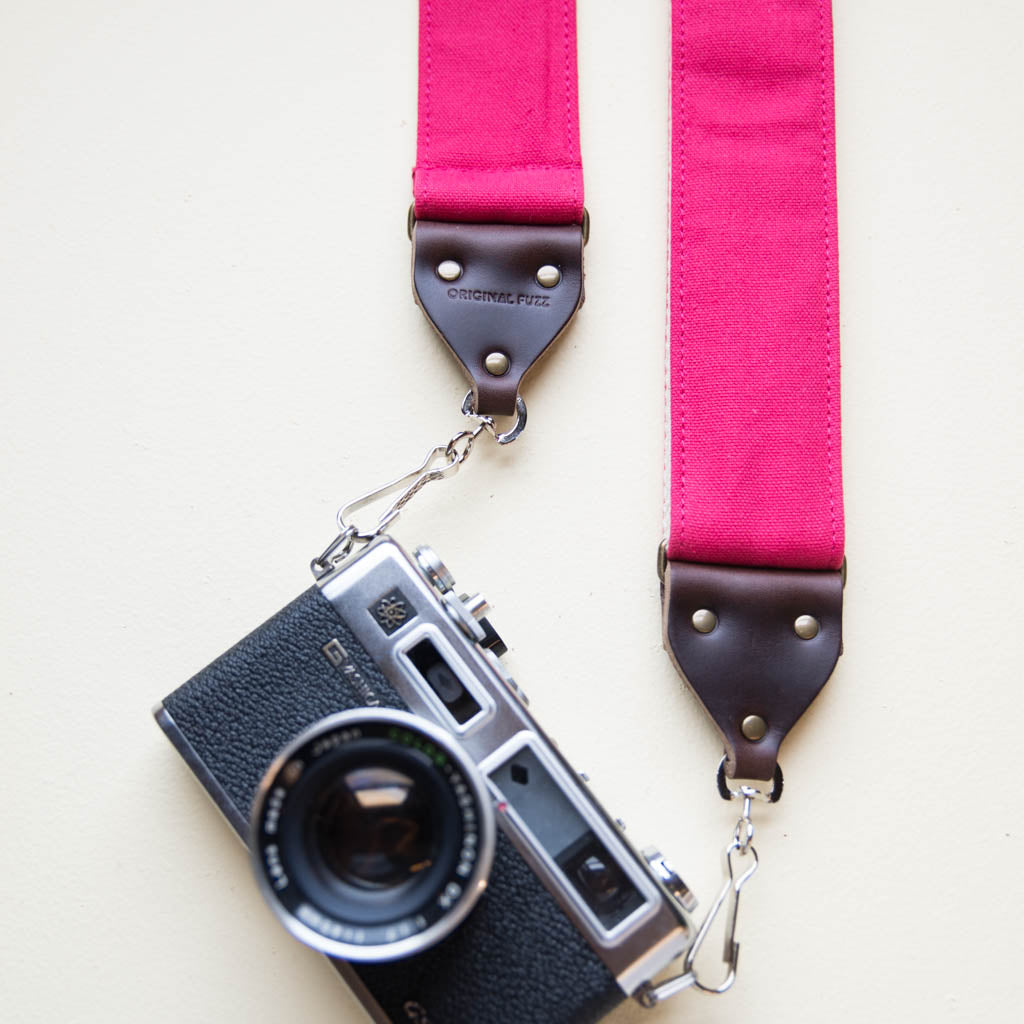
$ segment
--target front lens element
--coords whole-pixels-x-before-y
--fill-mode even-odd
[[[430,805],[425,785],[417,783],[413,773],[378,764],[359,767],[343,773],[319,795],[313,806],[310,823],[315,851],[324,867],[344,883],[372,890],[400,886],[434,864],[440,851],[441,836],[435,808]]]

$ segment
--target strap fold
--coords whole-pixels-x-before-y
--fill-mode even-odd
[[[581,223],[584,203],[579,133],[575,0],[505,0],[500,4],[471,0],[421,0],[419,38],[419,99],[417,162],[413,177],[416,218],[442,221],[556,224]]]

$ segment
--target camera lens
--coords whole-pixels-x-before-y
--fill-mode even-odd
[[[406,712],[364,709],[327,718],[297,739],[280,755],[263,780],[254,806],[252,848],[258,880],[273,909],[293,934],[319,951],[352,960],[389,960],[423,950],[450,933],[469,912],[484,887],[493,855],[494,825],[490,799],[476,767],[447,732]]]

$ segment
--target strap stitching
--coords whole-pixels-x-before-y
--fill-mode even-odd
[[[565,73],[566,117],[566,146],[567,154],[572,154],[571,105],[571,95],[569,57],[569,0],[565,0],[563,8],[564,51]],[[578,207],[578,190],[576,181],[574,176],[572,183],[573,207]]]
[[[685,554],[686,474],[686,416],[685,393],[685,325],[683,321],[683,292],[685,276],[682,270],[682,250],[685,243],[684,223],[685,219],[686,149],[685,141],[686,131],[685,87],[686,79],[686,28],[685,19],[686,5],[685,0],[680,0],[680,76],[679,91],[680,113],[680,137],[679,142],[680,164],[679,211],[678,227],[679,241],[677,256],[679,260],[679,285],[677,322],[678,326],[679,354],[680,498],[680,554]]]
[[[831,249],[829,233],[829,187],[827,141],[825,8],[827,0],[819,0],[820,61],[821,65],[821,115],[822,149],[823,220],[825,277],[825,309],[826,387],[825,391],[826,407],[826,432],[827,482],[830,508],[831,532],[830,561],[834,559],[837,541],[837,527],[834,488],[832,418],[832,361],[831,357],[832,339],[832,310]]]
[[[417,170],[455,170],[476,173],[505,173],[512,170],[568,170],[577,171],[581,169],[579,162],[550,164],[534,163],[519,164],[511,163],[498,168],[479,168],[468,165],[461,165],[452,163],[438,164],[431,164],[420,162],[417,166]]]
[[[426,7],[426,73],[424,129],[424,158],[429,151],[430,147],[431,86],[432,82],[432,4],[427,0]]]

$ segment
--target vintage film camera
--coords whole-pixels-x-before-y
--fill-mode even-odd
[[[395,541],[382,536],[335,570],[156,706],[157,721],[251,851],[256,877],[272,909],[294,936],[330,957],[375,1020],[427,1024],[581,1024],[598,1020],[678,958],[691,944],[693,896],[656,850],[639,854],[528,712],[526,699],[499,659],[506,649],[488,619],[484,598],[459,596],[450,573],[430,549],[420,547],[411,559]]]

